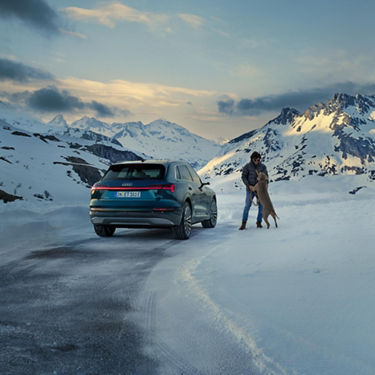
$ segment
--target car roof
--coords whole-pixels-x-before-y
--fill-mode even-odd
[[[148,160],[141,160],[127,161],[115,163],[111,164],[114,165],[123,165],[132,164],[130,165],[139,164],[139,165],[146,164],[156,164],[169,165],[173,163],[184,163],[183,161],[167,160],[160,160],[150,159]]]

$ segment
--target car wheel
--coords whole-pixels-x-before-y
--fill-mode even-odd
[[[103,225],[99,225],[95,224],[94,227],[94,229],[97,235],[101,237],[111,237],[114,233],[116,228],[112,226]]]
[[[185,240],[189,238],[191,233],[192,227],[192,213],[191,208],[188,202],[185,202],[183,206],[182,213],[181,221],[180,224],[175,227],[174,228],[174,232],[177,239],[181,240]]]
[[[216,201],[214,198],[211,202],[210,209],[210,219],[202,221],[202,226],[205,228],[213,228],[216,226],[217,220],[217,206]]]

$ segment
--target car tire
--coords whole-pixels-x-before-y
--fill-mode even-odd
[[[101,225],[95,224],[94,227],[94,229],[97,235],[101,237],[111,237],[114,233],[116,228],[112,226],[105,225]]]
[[[217,204],[215,199],[212,199],[210,207],[210,219],[202,221],[202,226],[205,228],[213,228],[216,226],[217,220]]]
[[[187,240],[190,236],[192,228],[192,211],[189,203],[185,202],[182,209],[182,215],[181,219],[180,224],[174,227],[174,233],[177,239],[180,240]]]

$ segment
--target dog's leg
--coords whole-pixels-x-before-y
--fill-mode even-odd
[[[278,227],[276,219],[276,213],[275,212],[271,212],[271,216],[273,217],[275,223],[276,229]]]
[[[263,219],[265,222],[267,226],[267,230],[268,228],[269,230],[270,224],[267,218],[268,218],[268,213],[267,215],[263,214]]]

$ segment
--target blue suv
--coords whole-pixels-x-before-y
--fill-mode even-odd
[[[177,239],[189,239],[193,225],[200,222],[204,228],[214,228],[217,221],[217,204],[215,192],[207,186],[209,182],[202,182],[199,176],[188,163],[179,161],[144,160],[146,161],[125,162],[113,164],[104,175],[91,189],[90,216],[96,234],[103,237],[113,236],[116,228],[156,228],[169,227],[173,229]]]

